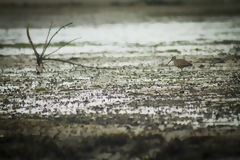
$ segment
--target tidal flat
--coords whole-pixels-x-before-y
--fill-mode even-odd
[[[0,126],[0,154],[3,159],[63,159],[219,159],[239,159],[240,103],[240,37],[240,17],[232,15],[192,16],[187,15],[175,16],[148,14],[143,17],[128,10],[130,17],[125,21],[112,21],[115,16],[124,16],[118,12],[114,12],[100,21],[96,17],[83,24],[84,17],[92,17],[92,13],[75,12],[77,8],[64,16],[73,17],[73,25],[65,29],[57,35],[48,49],[49,53],[64,45],[70,40],[79,37],[79,39],[61,49],[50,57],[66,60],[86,66],[86,67],[53,61],[44,61],[44,72],[36,75],[36,60],[26,35],[26,28],[21,24],[35,21],[31,15],[13,28],[6,24],[0,28]],[[38,23],[34,23],[30,31],[37,50],[41,51],[49,26],[41,17]],[[185,68],[182,72],[171,63],[167,65],[172,56],[185,59],[192,63],[192,67]],[[53,12],[48,15],[48,19],[60,19],[57,13]],[[53,30],[57,30],[59,26],[54,26]],[[131,22],[131,16],[136,20]],[[42,20],[44,25],[40,25]]]

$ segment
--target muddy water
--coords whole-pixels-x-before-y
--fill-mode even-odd
[[[28,44],[25,28],[21,27],[11,28],[0,27],[1,40],[0,53],[1,76],[0,81],[0,110],[3,128],[1,132],[1,136],[11,135],[18,125],[16,133],[27,135],[38,135],[59,138],[62,146],[67,141],[66,137],[90,137],[97,143],[95,137],[102,135],[116,135],[116,140],[124,134],[124,140],[130,141],[128,136],[147,136],[154,134],[161,136],[169,140],[173,137],[189,136],[195,131],[194,135],[202,133],[211,135],[238,132],[240,115],[240,63],[239,59],[240,53],[239,45],[240,39],[240,18],[236,16],[194,17],[187,16],[173,17],[154,17],[143,18],[140,22],[121,22],[94,24],[89,23],[83,24],[78,23],[64,30],[57,35],[48,49],[48,54],[72,39],[80,37],[81,38],[50,56],[52,57],[69,60],[92,68],[82,67],[64,63],[49,61],[45,61],[45,71],[40,75],[36,75],[36,64],[32,50]],[[48,30],[47,26],[41,27],[36,26],[30,31],[34,42],[40,51]],[[192,63],[193,67],[185,68],[182,72],[171,63],[167,65],[172,56],[186,59]],[[120,156],[115,154],[106,153],[103,157]],[[160,146],[162,141],[157,137]],[[54,27],[52,31],[56,31],[58,27]],[[11,120],[16,118],[24,121]],[[23,126],[26,122],[30,127]],[[6,125],[11,122],[11,126]],[[96,155],[102,153],[98,151]]]

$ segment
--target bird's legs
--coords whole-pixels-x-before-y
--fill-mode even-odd
[[[181,68],[180,76],[182,77],[180,84],[181,82],[181,90],[183,87],[183,83],[185,80],[183,74],[183,68]]]

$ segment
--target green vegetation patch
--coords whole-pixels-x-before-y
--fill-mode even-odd
[[[20,48],[18,49],[23,48],[31,48],[31,45],[28,43],[16,43],[14,44],[0,44],[0,48]],[[76,44],[68,44],[68,42],[66,42],[60,41],[62,42],[51,43],[50,46],[57,47],[66,46],[64,45],[71,46],[76,46]],[[37,47],[43,47],[44,44],[43,43],[39,43],[34,45]]]
[[[0,44],[0,48],[31,48],[30,44],[26,43],[17,43],[13,44]],[[37,47],[41,46],[43,44],[36,44]]]
[[[234,44],[239,45],[240,44],[240,40],[224,40],[220,41],[214,41],[213,44],[226,44],[226,45],[230,44]]]
[[[39,87],[40,88],[36,88],[35,91],[38,92],[43,92],[49,90],[47,88]]]
[[[176,53],[180,54],[182,52],[176,49],[169,49],[167,50],[157,50],[156,53],[173,53],[171,52]]]

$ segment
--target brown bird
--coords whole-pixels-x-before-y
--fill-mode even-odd
[[[174,64],[174,65],[182,70],[184,67],[192,66],[192,64],[184,59],[176,59],[176,58],[174,55],[169,62],[168,61],[168,65],[172,60]]]

